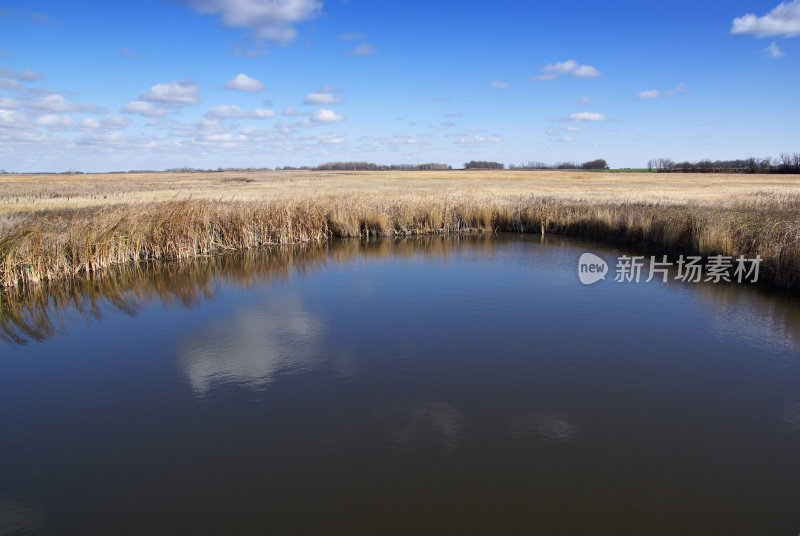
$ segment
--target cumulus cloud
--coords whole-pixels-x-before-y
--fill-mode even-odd
[[[574,70],[571,74],[573,77],[584,78],[593,78],[601,76],[602,73],[594,67],[589,65],[581,65]]]
[[[123,113],[142,115],[148,117],[162,117],[166,114],[165,109],[151,102],[147,102],[138,100],[137,101],[133,101],[125,105],[120,111]]]
[[[268,109],[261,109],[245,110],[233,105],[220,105],[211,108],[206,115],[207,118],[216,119],[243,118],[264,119],[275,117],[275,112]]]
[[[763,37],[774,36],[794,37],[800,34],[800,0],[794,0],[790,2],[782,2],[766,15],[760,16],[750,13],[734,19],[731,28],[730,33],[734,35],[741,34],[748,34],[759,38]]]
[[[350,57],[359,57],[371,55],[375,54],[377,51],[374,46],[370,44],[365,42],[358,45],[346,54]]]
[[[331,110],[321,108],[312,116],[311,120],[315,123],[326,123],[343,121],[345,118],[341,115],[337,114]]]
[[[785,55],[785,54],[779,47],[774,40],[770,45],[763,50],[766,56],[777,59]]]
[[[43,74],[40,72],[32,70],[27,68],[21,71],[15,72],[10,69],[6,67],[2,67],[4,68],[0,68],[0,76],[6,78],[22,81],[32,81],[37,80],[43,78]]]
[[[0,110],[13,110],[17,109],[21,107],[21,103],[12,99],[4,97],[0,97]]]
[[[681,83],[671,89],[663,91],[659,90],[648,90],[642,91],[637,94],[636,98],[642,100],[652,99],[656,99],[667,96],[667,97],[677,95],[675,94],[685,92],[685,83]]]
[[[140,95],[139,100],[146,101],[160,102],[165,104],[181,106],[191,104],[197,104],[200,100],[198,87],[192,80],[174,81],[167,83],[159,83],[152,86],[149,92],[144,93]]]
[[[28,108],[55,113],[85,112],[88,113],[104,113],[106,109],[91,103],[78,103],[67,101],[62,95],[56,94],[51,94],[26,104]]]
[[[46,114],[36,118],[36,123],[37,125],[53,129],[66,129],[72,126],[74,122],[73,118],[70,116],[50,114]]]
[[[638,93],[637,96],[638,99],[653,99],[661,97],[661,92],[658,90],[646,90]]]
[[[322,106],[326,106],[343,102],[342,99],[335,96],[329,93],[308,93],[304,99],[303,104]]]
[[[15,91],[20,91],[26,88],[16,80],[10,78],[0,77],[0,89],[10,90]]]
[[[0,108],[0,129],[8,128],[15,129],[21,128],[29,126],[29,120],[23,114],[9,110]]]
[[[600,71],[593,66],[580,64],[576,61],[571,59],[563,62],[549,63],[540,69],[541,74],[530,76],[532,81],[549,81],[557,79],[559,76],[568,74],[577,78],[594,78],[603,75]]]
[[[285,116],[289,116],[293,117],[298,115],[298,113],[295,108],[291,106],[288,106],[284,108],[284,110],[280,113]]]
[[[297,38],[297,31],[293,26],[318,16],[321,10],[323,3],[313,0],[172,0],[184,4],[202,14],[218,15],[222,24],[228,27],[244,28],[253,32],[255,37],[279,43],[287,43]]]
[[[511,87],[509,83],[500,81],[493,81],[490,83],[490,87],[497,89],[507,89]]]
[[[225,88],[238,91],[254,93],[262,91],[265,89],[265,85],[260,81],[249,76],[243,73],[239,73],[225,84]]]
[[[116,130],[124,129],[132,123],[131,119],[123,116],[109,115],[100,119],[90,118],[86,118],[79,123],[79,126],[84,129],[93,130],[97,129]]]
[[[602,114],[594,112],[580,112],[570,114],[569,121],[574,122],[584,122],[588,121],[593,122],[600,122],[607,121],[607,118]]]

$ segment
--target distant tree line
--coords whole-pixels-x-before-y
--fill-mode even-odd
[[[694,162],[676,162],[664,158],[649,160],[647,164],[648,171],[663,172],[708,173],[716,172],[725,173],[800,173],[800,153],[796,152],[792,154],[782,153],[777,159],[765,158],[761,159],[753,157],[745,159],[712,161],[707,159]]]
[[[450,165],[438,163],[381,165],[368,162],[328,162],[314,167],[292,167],[288,166],[275,169],[292,170],[343,171],[372,171],[377,170],[381,171],[392,170],[445,170],[452,169]]]
[[[605,159],[597,159],[579,164],[572,162],[561,162],[553,164],[548,164],[543,162],[533,161],[517,165],[511,164],[508,169],[523,170],[569,170],[582,169],[586,170],[603,169],[608,169],[608,165]]]
[[[471,161],[464,164],[464,169],[504,169],[505,167],[504,163],[485,161]]]

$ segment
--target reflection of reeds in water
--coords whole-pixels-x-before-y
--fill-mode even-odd
[[[790,195],[763,195],[737,205],[712,206],[641,203],[593,203],[525,196],[479,196],[475,195],[415,196],[410,194],[404,197],[360,196],[313,197],[299,201],[266,201],[262,202],[190,200],[67,211],[51,211],[27,216],[0,231],[0,281],[5,288],[99,272],[112,266],[139,261],[179,259],[263,246],[323,242],[332,237],[377,237],[498,231],[555,233],[639,245],[652,252],[693,254],[762,255],[765,276],[781,286],[800,288],[800,199]]]
[[[168,306],[190,307],[213,298],[217,286],[229,284],[242,288],[290,279],[293,274],[303,274],[329,266],[347,266],[364,261],[372,262],[377,259],[426,259],[446,262],[457,253],[476,253],[490,257],[505,241],[503,237],[484,234],[465,237],[459,235],[414,237],[394,239],[356,239],[334,240],[319,244],[291,245],[165,262],[130,263],[112,267],[85,277],[46,281],[41,284],[7,289],[0,296],[0,338],[10,343],[49,339],[58,332],[66,316],[77,316],[93,322],[111,308],[133,316],[143,306],[156,301]],[[746,311],[755,332],[768,333],[794,347],[800,347],[800,307],[794,297],[776,289],[741,289],[735,284],[692,284],[697,296],[719,308],[721,321],[739,323],[748,321],[743,316]],[[575,247],[576,255],[590,246],[572,239],[549,236],[540,239],[548,244]]]
[[[40,284],[6,289],[0,296],[0,338],[9,343],[24,343],[30,340],[45,340],[56,334],[62,325],[63,314],[74,314],[88,320],[98,320],[108,307],[133,316],[142,305],[158,301],[166,305],[177,304],[186,308],[213,298],[215,285],[227,283],[246,288],[250,285],[289,279],[292,273],[301,273],[330,264],[343,265],[363,259],[408,257],[424,255],[434,258],[446,258],[458,247],[464,247],[457,238],[420,237],[406,240],[340,240],[323,244],[301,244],[194,258],[171,262],[148,262],[123,264],[79,278],[44,281]],[[468,247],[493,249],[497,242],[474,236],[468,242]]]

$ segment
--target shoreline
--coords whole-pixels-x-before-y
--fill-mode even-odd
[[[367,238],[503,232],[555,234],[633,248],[647,255],[718,255],[762,257],[761,278],[775,286],[800,290],[800,196],[770,194],[722,206],[687,203],[589,202],[528,195],[487,196],[478,194],[385,196],[368,194],[362,195],[319,196],[296,200],[235,201],[187,200],[101,206],[93,208],[52,210],[18,215],[17,220],[0,229],[0,285],[3,289],[28,287],[44,281],[88,276],[115,266],[144,261],[172,260],[268,246],[325,242],[331,238]]]

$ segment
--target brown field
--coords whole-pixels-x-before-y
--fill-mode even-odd
[[[651,253],[763,256],[767,279],[781,286],[800,288],[800,176],[791,175],[664,174],[539,171],[456,171],[368,172],[272,171],[204,173],[71,175],[0,175],[0,282],[5,288],[26,286],[40,281],[92,274],[112,266],[145,260],[176,259],[268,245],[321,242],[331,237],[390,236],[500,231],[566,234],[623,243]]]
[[[573,201],[603,202],[694,203],[719,205],[744,202],[767,195],[800,195],[800,175],[609,173],[570,171],[453,171],[382,171],[367,172],[297,171],[254,171],[179,173],[56,175],[0,175],[0,215],[55,209],[81,208],[113,204],[192,199],[255,201],[260,200],[296,200],[337,195],[380,195],[394,198],[424,195],[481,195],[499,196],[518,195],[548,197]]]

